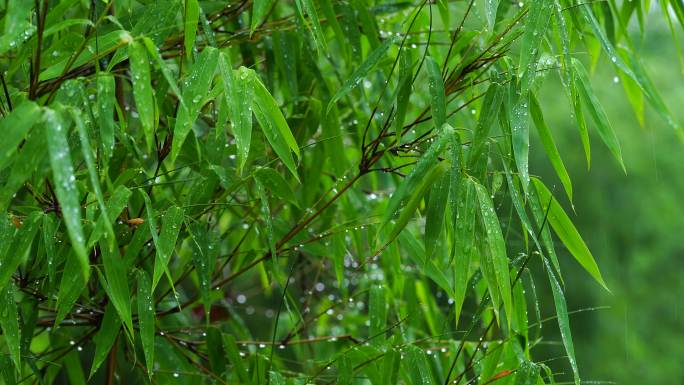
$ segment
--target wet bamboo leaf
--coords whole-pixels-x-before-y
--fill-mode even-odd
[[[114,152],[116,125],[114,121],[115,88],[115,80],[113,75],[109,73],[100,73],[97,79],[97,100],[98,122],[100,132],[101,146],[105,159],[109,160]]]
[[[485,0],[485,16],[487,21],[488,29],[493,32],[496,21],[497,16],[497,12],[499,5],[499,0]]]
[[[73,251],[65,257],[66,261],[63,271],[60,283],[57,299],[57,313],[54,324],[56,326],[62,322],[80,296],[87,283],[83,276],[80,261]]]
[[[5,4],[6,6],[4,18],[4,32],[0,37],[0,55],[11,49],[18,48],[35,33],[36,27],[32,25],[30,16],[34,3],[26,1],[13,1]]]
[[[147,145],[147,151],[150,152],[155,145],[154,132],[156,127],[155,120],[155,115],[156,105],[152,88],[149,61],[145,47],[140,43],[136,41],[132,41],[129,45],[128,50],[129,60],[131,71],[133,91],[137,110]]]
[[[486,234],[486,250],[482,255],[481,265],[490,290],[495,308],[498,308],[498,304],[495,298],[500,298],[503,303],[506,314],[507,323],[509,324],[513,313],[513,306],[509,270],[509,266],[504,239],[496,212],[494,210],[494,206],[489,194],[483,186],[472,180],[470,181],[474,186],[478,198],[480,215]],[[485,271],[489,270],[490,274]]]
[[[101,241],[100,246],[101,255],[104,268],[104,275],[106,279],[105,289],[111,301],[112,302],[131,337],[133,336],[133,327],[131,311],[131,296],[128,281],[128,276],[126,268],[120,255],[118,249],[110,250],[108,246]]]
[[[480,113],[478,122],[473,135],[472,144],[469,154],[468,165],[470,169],[478,162],[479,158],[484,150],[490,129],[496,118],[503,99],[503,87],[497,84],[492,84],[487,90],[482,104],[483,108]]]
[[[198,56],[189,73],[182,82],[182,98],[188,109],[178,108],[174,130],[174,135],[170,157],[172,161],[175,161],[187,136],[191,130],[202,106],[212,81],[218,58],[218,50],[212,47],[207,47]]]
[[[73,249],[81,265],[81,273],[86,282],[89,275],[89,262],[87,254],[81,221],[81,207],[79,201],[79,193],[76,183],[67,136],[68,126],[62,110],[44,109],[43,119],[47,122],[46,127],[47,140],[50,159],[54,183],[54,189],[60,205],[62,215],[70,237]]]
[[[457,194],[457,209],[454,215],[454,296],[454,314],[455,324],[458,325],[463,304],[466,297],[470,275],[471,265],[476,248],[475,241],[475,231],[476,215],[478,206],[476,192],[473,183],[460,183],[456,190],[452,190],[452,194]]]
[[[125,207],[132,193],[130,190],[123,186],[118,186],[111,194],[110,198],[105,205],[107,211],[103,211],[96,221],[95,226],[88,239],[87,247],[89,248],[95,245],[105,233],[107,227],[106,222],[113,223]],[[106,212],[108,215],[102,215]]]
[[[252,9],[250,27],[250,37],[259,25],[264,22],[268,11],[272,7],[273,0],[255,0],[253,4]]]
[[[342,85],[338,91],[333,96],[329,102],[325,113],[329,113],[333,105],[340,99],[345,96],[362,82],[362,81],[376,66],[385,55],[390,46],[394,43],[394,39],[388,39],[382,44],[369,53],[366,59],[350,76]]]
[[[561,336],[573,373],[575,385],[579,385],[581,382],[576,361],[568,314],[566,301],[562,289],[551,268],[551,267],[546,259],[544,259],[545,266],[549,279],[553,295],[557,318]]]
[[[38,105],[30,101],[26,101],[18,106],[7,116],[0,120],[0,130],[3,134],[3,139],[0,143],[0,171],[9,165],[14,158],[19,145],[25,138],[28,132],[37,120],[36,118],[40,112]]]
[[[224,348],[227,353],[227,357],[229,362],[233,367],[233,371],[237,374],[239,379],[241,383],[250,383],[249,375],[241,357],[234,336],[230,334],[223,334],[223,344]]]
[[[222,54],[219,61],[219,66],[224,88],[224,95],[225,101],[230,109],[230,117],[232,124],[232,131],[234,135],[237,148],[238,165],[238,169],[242,170],[246,162],[248,156],[251,143],[252,125],[252,106],[254,95],[254,90],[253,85],[249,78],[242,69],[238,71],[238,76],[235,78],[230,61],[229,56]]]
[[[426,61],[426,64],[428,76],[428,82],[431,99],[431,108],[433,124],[436,129],[440,129],[445,122],[446,124],[446,109],[445,90],[440,69],[434,58],[428,57]]]
[[[426,355],[421,349],[413,345],[410,345],[405,349],[406,359],[402,361],[406,367],[407,371],[411,374],[409,378],[412,385],[434,385],[435,383]]]
[[[626,169],[622,158],[622,154],[619,142],[604,110],[594,92],[591,86],[588,75],[581,62],[573,58],[572,62],[575,73],[577,76],[577,80],[576,84],[578,92],[595,123],[600,137],[626,172]]]
[[[2,291],[2,298],[0,298],[0,324],[5,342],[10,353],[10,356],[18,371],[21,371],[20,340],[20,332],[18,320],[19,316],[15,299],[15,289],[14,284],[11,283],[6,285]]]
[[[551,132],[544,119],[541,107],[534,94],[530,94],[530,109],[532,117],[547,155],[563,186],[570,201],[572,202],[572,186],[570,178],[564,165],[554,141]]]
[[[252,105],[252,109],[257,120],[263,132],[271,146],[278,156],[297,180],[299,180],[295,164],[290,151],[294,152],[299,159],[300,155],[299,147],[276,101],[260,80],[255,72],[249,71],[246,76],[250,76],[254,89],[254,97]],[[241,71],[240,76],[245,76]]]
[[[119,334],[121,327],[121,321],[114,306],[110,302],[107,306],[98,331],[93,340],[95,347],[95,352],[93,358],[93,362],[90,371],[89,378],[91,378],[107,357],[115,342]]]
[[[271,168],[260,168],[255,172],[254,176],[264,187],[267,191],[282,199],[283,199],[297,206],[299,205],[296,199],[295,195],[290,186],[281,175]]]
[[[310,29],[312,30],[312,36],[320,52],[324,52],[327,49],[325,37],[323,36],[322,29],[314,4],[312,0],[295,0],[295,4],[299,15],[305,25],[310,25]],[[310,22],[309,24],[304,17],[305,12]]]
[[[6,242],[0,249],[2,251],[0,269],[0,290],[9,284],[12,275],[21,263],[29,249],[38,230],[42,217],[42,213],[34,211],[22,224],[20,228],[15,233],[14,228],[4,221],[0,229],[2,232],[0,235]]]
[[[607,290],[608,290],[593,256],[570,219],[545,185],[539,180],[535,178],[533,182],[545,213],[548,209],[548,220],[555,232],[571,254],[597,282]]]
[[[425,230],[425,247],[428,258],[431,258],[442,231],[447,203],[449,198],[451,183],[451,173],[447,173],[436,181],[434,187],[431,189],[427,206]]]
[[[171,206],[166,212],[163,218],[162,225],[156,244],[156,256],[152,284],[152,291],[156,287],[161,277],[162,273],[166,272],[169,277],[168,266],[170,258],[174,251],[179,233],[183,225],[184,211],[176,206]]]
[[[47,152],[47,139],[45,133],[45,122],[34,127],[26,136],[26,141],[16,157],[17,157],[9,171],[9,176],[4,185],[0,190],[0,210],[5,211],[10,203],[14,195],[39,167],[46,157]]]
[[[184,45],[186,56],[190,58],[194,49],[198,25],[200,9],[199,0],[185,0],[184,23]]]
[[[143,349],[148,375],[151,379],[153,373],[154,361],[155,316],[155,307],[152,292],[152,287],[149,276],[142,270],[138,270],[137,277],[137,300],[138,322]]]

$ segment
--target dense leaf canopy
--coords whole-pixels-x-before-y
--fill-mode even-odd
[[[569,104],[587,165],[591,162],[590,131],[615,157],[615,173],[625,169],[619,139],[593,89],[592,70],[601,59],[612,66],[641,122],[645,103],[682,138],[682,129],[668,110],[634,51],[627,30],[633,23],[643,29],[650,2],[555,0],[505,1],[215,0],[8,0],[2,3],[0,130],[0,238],[0,370],[4,384],[100,383],[383,384],[509,384],[580,383],[565,295],[574,283],[561,276],[560,260],[575,260],[597,284],[608,290],[596,260],[573,224],[573,185],[559,149],[542,112],[548,104]],[[530,134],[535,129],[559,183],[540,179],[529,166]],[[543,324],[552,320],[560,328],[562,365],[536,352],[545,337]],[[684,22],[684,2],[663,0],[657,5],[673,30]],[[556,315],[543,319],[537,296],[552,297]],[[552,100],[536,96],[541,82],[556,82],[558,91]]]

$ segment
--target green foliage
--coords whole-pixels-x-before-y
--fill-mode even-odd
[[[549,281],[562,343],[575,384],[580,382],[565,294],[576,282],[561,279],[559,259],[574,259],[606,289],[598,264],[547,182],[531,175],[529,115],[540,133],[544,151],[572,201],[572,183],[541,109],[548,104],[535,96],[550,73],[559,75],[589,162],[588,112],[601,139],[624,169],[620,144],[578,52],[591,52],[593,63],[604,55],[629,82],[628,94],[640,118],[644,99],[678,134],[682,131],[631,50],[630,36],[620,29],[647,10],[648,1],[593,4],[564,0],[511,3],[488,0],[460,2],[312,1],[86,1],[8,0],[2,6],[4,33],[0,41],[1,101],[0,200],[0,288],[2,292],[0,369],[3,383],[93,383],[394,384],[540,384],[571,379],[548,369],[542,345],[541,320],[535,284],[546,294]],[[552,232],[569,253],[557,251]]]

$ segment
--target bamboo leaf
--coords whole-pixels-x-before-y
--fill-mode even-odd
[[[280,174],[271,168],[263,167],[257,170],[254,175],[255,179],[265,187],[266,191],[270,192],[274,195],[295,205],[296,206],[300,206],[296,199],[295,195],[290,186]]]
[[[212,47],[206,47],[199,55],[191,68],[189,73],[182,82],[182,98],[188,110],[179,107],[174,128],[174,135],[170,157],[173,162],[177,157],[187,136],[191,130],[202,106],[211,84],[218,59],[218,50]]]
[[[92,378],[92,377],[107,357],[118,337],[121,326],[121,322],[116,310],[110,301],[105,310],[104,315],[100,324],[98,333],[94,337],[93,341],[95,345],[95,351],[89,377]]]
[[[87,282],[83,275],[80,260],[72,250],[65,258],[66,262],[63,271],[57,298],[57,313],[54,324],[56,326],[62,322],[80,296],[81,292],[85,287]]]
[[[3,261],[0,265],[0,291],[9,283],[12,275],[21,263],[29,249],[41,222],[42,213],[34,211],[28,217],[22,224],[20,229],[14,232],[14,228],[4,220],[1,231],[2,240],[6,242],[1,249],[0,261]]]
[[[242,67],[239,77],[250,76],[254,89],[254,97],[252,105],[252,109],[257,120],[266,138],[273,149],[295,178],[299,180],[295,164],[290,151],[293,151],[297,157],[300,157],[299,147],[277,103],[270,93],[259,79],[255,72],[247,70]]]
[[[250,28],[250,37],[259,25],[264,22],[268,11],[272,7],[273,0],[255,0],[252,7],[251,19]]]
[[[81,220],[81,209],[79,201],[79,192],[75,183],[76,179],[71,160],[71,155],[67,138],[68,125],[62,111],[45,108],[43,118],[46,122],[46,131],[49,154],[53,176],[55,193],[59,202],[63,218],[67,228],[74,252],[80,263],[82,276],[86,282],[89,275],[89,262],[85,244]]]
[[[126,328],[131,338],[134,334],[131,311],[131,298],[126,267],[117,249],[110,250],[108,246],[101,241],[100,248],[106,281],[105,288],[106,292],[117,311]]]
[[[591,86],[588,75],[581,62],[573,58],[572,63],[577,79],[576,83],[578,92],[594,121],[596,125],[599,135],[608,148],[621,165],[622,169],[627,172],[623,160],[619,142],[604,110],[594,92]]]
[[[222,53],[219,62],[219,66],[224,88],[224,95],[225,101],[230,108],[230,112],[233,132],[237,149],[238,165],[238,170],[242,170],[247,160],[251,143],[252,123],[252,107],[254,95],[254,88],[252,83],[248,77],[244,76],[244,70],[240,70],[237,77],[234,76],[229,56]]]
[[[115,144],[115,139],[116,125],[114,121],[115,87],[115,81],[114,76],[110,73],[100,73],[97,79],[97,100],[98,122],[101,143],[100,143],[105,159],[109,160],[112,156]]]
[[[156,127],[155,116],[156,105],[152,88],[149,61],[145,47],[137,41],[133,41],[129,44],[128,53],[130,66],[132,77],[133,93],[140,122],[142,126],[147,146],[147,151],[150,152],[155,145],[154,132]]]
[[[40,111],[38,105],[31,101],[26,101],[18,106],[6,117],[0,120],[0,130],[3,134],[3,138],[0,142],[0,171],[8,166],[15,157],[19,144],[25,139],[28,132],[33,126],[37,116]]]
[[[200,9],[199,0],[185,0],[184,25],[184,45],[186,56],[190,59],[194,48],[197,32]]]
[[[444,84],[439,66],[435,60],[435,59],[429,56],[426,61],[426,66],[428,74],[428,83],[431,99],[431,109],[434,128],[438,129],[441,128],[446,122],[446,105]]]
[[[410,345],[405,349],[406,359],[402,361],[405,365],[407,370],[410,375],[409,379],[412,385],[433,385],[435,384],[433,376],[425,354],[421,349],[413,345]]]
[[[573,198],[571,180],[564,165],[552,136],[551,132],[544,119],[542,110],[536,97],[531,92],[530,97],[530,109],[532,117],[547,155],[563,186],[570,201],[572,202]]]
[[[489,31],[494,31],[494,27],[496,22],[497,12],[499,5],[499,0],[485,0],[485,15]]]
[[[394,43],[394,39],[388,39],[370,53],[369,53],[366,59],[357,69],[353,71],[349,78],[345,81],[337,92],[333,96],[329,102],[325,112],[328,113],[338,100],[345,96],[352,90],[359,85],[362,81],[376,66],[385,55],[390,46]]]
[[[2,291],[2,298],[0,298],[0,326],[2,330],[4,341],[8,348],[12,360],[17,370],[21,372],[20,337],[20,332],[18,318],[19,317],[15,299],[15,285],[11,283],[6,285]]]
[[[576,361],[568,314],[566,300],[562,288],[552,271],[551,267],[546,259],[544,259],[545,268],[547,272],[552,290],[559,328],[561,333],[561,338],[565,347],[566,351],[573,373],[575,385],[579,385],[581,382]]]
[[[173,206],[166,211],[162,221],[162,226],[155,245],[156,251],[156,256],[152,284],[152,291],[155,289],[164,271],[170,278],[170,273],[168,270],[168,265],[170,258],[174,251],[179,233],[183,225],[184,211],[176,206]]]
[[[555,232],[571,254],[596,281],[609,291],[603,279],[593,256],[570,219],[551,193],[540,180],[534,178],[533,183],[535,187],[544,211],[548,211],[548,220]]]
[[[451,173],[447,173],[436,181],[433,189],[431,189],[427,206],[425,230],[425,245],[427,258],[431,258],[442,231],[447,203],[449,198],[451,183]]]
[[[138,270],[137,275],[137,300],[138,322],[140,330],[140,336],[143,348],[148,375],[151,379],[153,373],[154,361],[155,316],[155,307],[152,292],[152,287],[149,276],[142,270]]]
[[[503,87],[495,83],[490,86],[487,90],[482,104],[483,108],[480,113],[477,125],[473,134],[472,145],[469,154],[468,165],[470,169],[478,162],[479,158],[484,150],[490,129],[498,114],[503,98]]]
[[[469,180],[474,186],[478,199],[480,216],[486,232],[486,246],[487,250],[482,254],[481,266],[483,270],[484,276],[488,284],[495,308],[498,308],[498,303],[493,299],[501,297],[506,314],[507,323],[510,325],[510,321],[513,314],[513,308],[512,296],[509,272],[509,264],[504,240],[498,218],[494,210],[494,206],[489,194],[485,188],[470,178]],[[496,295],[497,289],[500,296]]]

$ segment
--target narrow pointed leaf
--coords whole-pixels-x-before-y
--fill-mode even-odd
[[[97,77],[97,100],[98,122],[100,137],[100,145],[104,155],[105,160],[109,160],[112,156],[115,144],[115,137],[116,125],[114,121],[115,87],[115,80],[113,75],[109,73],[100,73]]]
[[[571,254],[598,283],[608,290],[593,256],[570,219],[560,205],[547,188],[539,179],[534,178],[533,183],[535,187],[544,211],[548,211],[548,220],[555,232]]]
[[[156,287],[163,273],[171,274],[168,271],[168,264],[171,256],[174,252],[178,236],[183,224],[184,214],[184,210],[175,206],[173,206],[166,211],[162,221],[162,226],[156,244],[156,256],[152,284],[152,291]]]
[[[626,170],[622,157],[620,145],[616,135],[609,121],[607,116],[593,90],[590,83],[589,77],[581,62],[573,58],[572,63],[578,80],[576,83],[578,91],[595,123],[600,137],[614,156],[618,161],[623,169]]]
[[[140,334],[148,375],[151,379],[154,365],[154,349],[155,327],[155,307],[152,295],[152,289],[149,276],[142,270],[138,270],[137,277],[137,300],[138,322]]]
[[[558,323],[561,334],[561,338],[563,342],[573,373],[575,385],[579,385],[581,382],[576,361],[570,325],[565,297],[561,286],[552,271],[551,267],[546,259],[544,259],[545,266],[549,279],[552,290]]]
[[[483,254],[481,263],[490,267],[482,266],[492,271],[496,282],[488,282],[490,289],[490,293],[498,288],[506,313],[506,318],[509,325],[513,312],[513,306],[509,270],[509,263],[504,240],[498,218],[494,210],[494,206],[489,194],[485,188],[481,185],[472,180],[470,180],[474,185],[478,198],[480,210],[480,214],[486,233],[486,249]],[[484,274],[486,279],[490,281],[492,277],[488,278],[488,274]]]
[[[20,228],[14,233],[14,227],[7,222],[3,222],[2,229],[2,240],[7,241],[4,245],[0,246],[1,253],[0,258],[0,291],[7,285],[8,285],[12,276],[24,258],[31,245],[39,227],[39,223],[43,214],[38,211],[33,211],[23,223]]]
[[[110,303],[106,308],[98,331],[93,340],[95,347],[95,351],[89,377],[92,377],[107,357],[119,334],[121,327],[121,321],[114,306]]]
[[[440,129],[445,122],[446,124],[446,105],[444,84],[439,66],[433,57],[427,57],[426,65],[428,76],[428,82],[431,101],[431,108],[433,124],[436,129]]]
[[[254,97],[252,105],[252,109],[264,135],[275,152],[296,179],[299,180],[294,161],[291,154],[291,150],[295,153],[297,157],[300,157],[299,147],[276,101],[270,93],[259,79],[255,72],[249,71],[247,76],[251,77],[254,90]]]
[[[185,0],[184,25],[184,46],[186,55],[189,59],[192,54],[195,43],[198,26],[200,7],[198,0]]]
[[[19,317],[17,307],[15,300],[15,289],[14,284],[11,283],[6,285],[2,291],[2,298],[0,298],[0,325],[5,344],[7,345],[11,358],[14,363],[17,370],[21,372],[20,339],[20,332],[18,318]]]
[[[425,230],[425,245],[427,258],[431,258],[442,231],[445,215],[447,203],[449,199],[451,180],[451,174],[447,173],[435,182],[434,188],[431,189],[427,206]]]
[[[386,52],[393,43],[394,39],[387,39],[387,40],[371,52],[363,63],[358,67],[342,85],[338,91],[332,97],[326,109],[326,113],[329,113],[333,105],[340,99],[348,94],[351,90],[360,85],[363,79],[373,70],[380,60],[384,57]]]
[[[478,161],[485,147],[491,127],[498,115],[499,109],[503,100],[503,87],[497,84],[492,84],[487,90],[482,104],[483,108],[480,112],[478,122],[474,132],[468,162],[469,167],[473,167]]]
[[[144,134],[147,146],[147,151],[150,152],[155,145],[154,135],[155,125],[155,116],[156,104],[152,88],[149,61],[145,47],[137,41],[133,41],[129,44],[128,51],[132,79],[133,91],[136,107]]]
[[[572,202],[572,186],[570,178],[561,158],[550,130],[544,119],[541,107],[534,94],[530,94],[530,109],[532,117],[547,155],[563,186],[570,201]]]
[[[36,117],[39,113],[39,106],[30,101],[26,101],[18,106],[7,116],[0,120],[0,132],[2,132],[3,138],[0,142],[0,170],[2,170],[11,163],[20,143],[24,140],[28,132],[32,127],[36,121]]]
[[[175,161],[187,136],[192,128],[207,94],[212,81],[218,58],[218,50],[212,47],[207,47],[198,56],[196,61],[190,69],[189,73],[182,82],[182,99],[187,108],[178,108],[174,130],[174,135],[170,157],[172,161]]]
[[[100,247],[106,282],[106,291],[131,337],[133,334],[133,327],[131,311],[131,298],[126,267],[117,249],[110,250],[108,246],[100,241]]]
[[[234,75],[228,54],[221,54],[219,62],[219,66],[224,88],[224,99],[230,110],[230,119],[237,149],[238,165],[238,169],[242,170],[246,162],[248,156],[251,143],[252,127],[252,102],[254,95],[254,91],[253,84],[249,78],[242,69],[238,73],[237,79]]]
[[[272,7],[273,0],[254,0],[252,7],[250,27],[250,37],[261,23],[265,21],[264,18],[266,17],[268,10]]]
[[[68,126],[62,112],[57,110],[45,109],[43,119],[47,122],[46,131],[48,147],[54,183],[54,189],[60,205],[62,215],[70,237],[73,249],[81,265],[81,272],[86,282],[89,275],[89,262],[87,254],[81,221],[81,210],[79,194],[76,183],[67,136]]]

